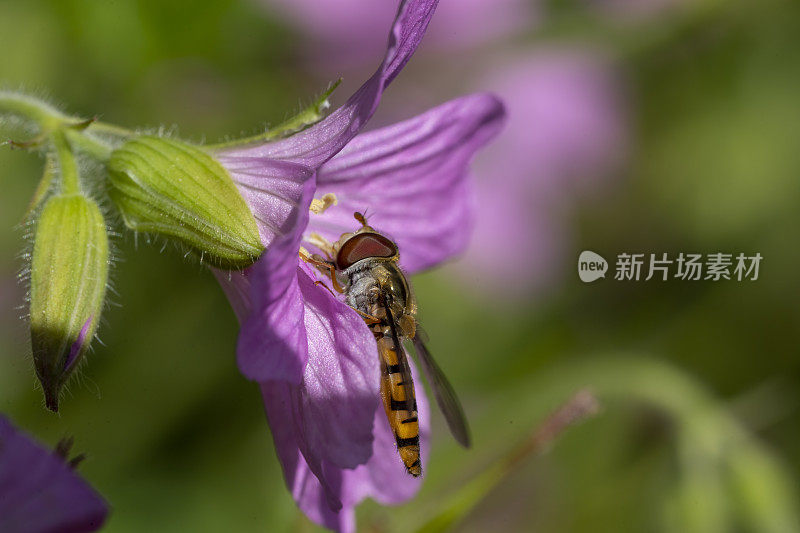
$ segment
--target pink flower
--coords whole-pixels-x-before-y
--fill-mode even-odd
[[[99,530],[107,514],[107,506],[101,497],[73,471],[63,458],[43,448],[15,429],[5,417],[0,414],[0,530],[4,533],[81,533]]]
[[[482,208],[477,211],[476,231],[465,258],[458,265],[461,276],[472,283],[477,272],[483,273],[481,282],[471,284],[493,296],[524,297],[533,289],[541,288],[565,271],[562,261],[569,247],[569,226],[566,216],[575,199],[600,187],[623,160],[626,152],[626,124],[618,80],[602,59],[578,50],[542,50],[534,53],[505,56],[483,73],[476,85],[490,88],[502,98],[509,111],[509,123],[498,140],[477,160],[478,192]]]
[[[367,133],[358,134],[374,112],[382,92],[408,60],[421,39],[437,2],[413,0],[402,2],[383,63],[376,73],[341,107],[319,123],[287,139],[219,153],[217,158],[230,172],[257,220],[266,251],[256,264],[243,272],[215,272],[242,324],[237,353],[241,373],[261,385],[263,400],[287,484],[300,508],[315,522],[336,530],[353,531],[355,505],[368,496],[384,504],[403,502],[416,492],[421,481],[408,475],[397,453],[394,437],[380,403],[378,354],[375,338],[361,317],[342,300],[314,283],[320,274],[298,258],[299,247],[313,247],[312,232],[333,241],[354,228],[353,211],[368,210],[371,224],[397,242],[402,265],[409,274],[434,266],[462,250],[469,239],[473,203],[467,168],[475,152],[497,134],[505,118],[502,104],[492,95],[476,94],[450,101],[413,119]],[[417,395],[422,451],[428,450],[429,422],[427,402],[422,393]],[[320,215],[308,214],[313,197],[333,193],[339,202]]]

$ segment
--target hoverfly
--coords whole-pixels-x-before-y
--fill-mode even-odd
[[[422,474],[419,439],[419,429],[414,384],[402,342],[405,338],[412,342],[424,372],[438,404],[456,441],[464,447],[470,447],[469,429],[461,406],[452,387],[424,344],[421,331],[416,321],[416,303],[409,282],[399,266],[399,250],[394,242],[368,225],[363,214],[356,212],[353,217],[362,225],[356,232],[342,234],[337,243],[321,243],[320,248],[331,257],[327,259],[301,251],[301,259],[314,265],[330,277],[334,290],[345,295],[346,303],[360,314],[370,328],[376,339],[382,373],[380,390],[386,415],[396,440],[398,451],[408,473],[416,477]]]

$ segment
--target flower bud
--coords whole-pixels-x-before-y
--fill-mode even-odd
[[[37,223],[31,268],[30,317],[32,352],[37,375],[43,387],[47,408],[58,411],[58,398],[60,390],[82,359],[95,332],[102,311],[108,275],[108,238],[104,219],[96,203],[85,196],[74,194],[52,197],[46,202]]]
[[[186,245],[202,259],[224,268],[243,268],[253,263],[263,250],[254,216],[225,168],[207,153],[196,147],[173,139],[144,136],[129,141],[113,152],[109,164],[111,187],[109,193],[129,229],[167,235]]]

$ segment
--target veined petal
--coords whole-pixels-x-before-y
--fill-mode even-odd
[[[322,512],[335,513],[342,509],[341,497],[342,493],[340,484],[335,479],[331,485],[323,470],[322,459],[310,453],[307,445],[302,422],[302,415],[297,408],[300,403],[299,398],[303,385],[295,385],[285,382],[275,381],[261,384],[262,398],[277,454],[283,470],[287,486],[298,504],[303,501],[314,501],[316,505],[301,508],[314,520],[321,524]],[[319,519],[314,518],[315,511]]]
[[[482,93],[453,100],[412,119],[384,128],[359,135],[331,160],[320,168],[317,176],[318,196],[328,192],[336,194],[338,204],[320,215],[311,217],[308,231],[315,231],[335,242],[341,234],[355,229],[352,215],[356,211],[366,211],[370,225],[392,237],[401,251],[401,265],[411,273],[433,266],[463,250],[469,238],[473,208],[473,197],[468,176],[468,166],[475,152],[499,132],[504,122],[505,112],[502,103],[493,95]]]
[[[344,468],[353,468],[367,461],[371,453],[373,413],[379,402],[379,364],[376,341],[364,321],[354,310],[338,300],[326,289],[314,284],[315,277],[310,276],[301,268],[297,278],[305,303],[305,328],[307,333],[309,359],[304,373],[302,403],[304,431],[311,453],[317,453],[333,465]]]
[[[4,416],[0,415],[0,531],[7,533],[42,533],[55,531],[69,533],[79,533],[99,530],[104,521],[107,513],[107,507],[103,499],[60,458],[53,453],[41,447],[16,430]]]
[[[367,462],[372,454],[374,414],[379,405],[379,367],[376,341],[363,320],[356,312],[336,299],[325,289],[314,284],[314,279],[303,267],[297,267],[297,286],[304,299],[304,331],[306,335],[308,360],[300,384],[271,381],[261,386],[269,419],[290,489],[294,489],[295,481],[287,465],[294,461],[295,447],[302,455],[302,461],[320,482],[329,508],[337,510],[342,506],[336,479],[326,477],[326,468],[351,469]],[[287,451],[280,451],[284,441],[289,442]]]
[[[283,468],[287,485],[299,507],[312,521],[336,531],[348,533],[355,531],[355,507],[368,496],[385,505],[399,504],[413,497],[420,488],[422,479],[410,476],[405,470],[396,448],[394,436],[390,429],[382,406],[378,405],[374,411],[372,454],[367,462],[354,469],[338,468],[324,460],[307,462],[301,448],[303,444],[292,407],[293,386],[279,383],[262,385],[263,398],[278,456]],[[420,421],[421,450],[426,464],[430,445],[430,414],[428,402],[412,360],[410,361],[418,393],[417,402]],[[374,392],[378,394],[377,386]]]
[[[266,158],[243,156],[236,156],[226,153],[221,153],[217,156],[219,161],[228,171],[255,218],[262,244],[267,247],[278,237],[285,234],[292,228],[300,210],[304,192],[314,175],[314,170],[306,166],[286,161],[277,161]]]
[[[314,188],[314,180],[310,179],[304,184],[297,209],[287,223],[286,233],[275,239],[256,264],[249,268],[246,275],[250,283],[250,298],[251,312],[243,322],[237,346],[237,359],[240,370],[247,378],[256,381],[284,380],[297,384],[301,382],[308,355],[308,343],[304,323],[305,307],[298,283],[298,252],[302,233],[307,224]],[[242,308],[244,303],[231,299],[234,308]],[[225,293],[235,294],[230,286]],[[223,274],[221,281],[226,282]]]
[[[228,157],[246,157],[290,161],[312,168],[316,168],[339,152],[364,126],[374,113],[383,92],[412,56],[423,36],[439,0],[404,0],[400,6],[390,33],[386,55],[381,65],[371,78],[339,108],[317,124],[285,139],[256,146],[227,152]]]
[[[249,269],[242,271],[228,271],[211,268],[210,269],[216,278],[228,299],[240,325],[243,324],[250,314],[252,309],[251,288],[250,280],[248,276]]]

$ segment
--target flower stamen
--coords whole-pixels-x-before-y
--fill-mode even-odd
[[[313,246],[314,246],[324,253],[331,259],[334,255],[334,247],[332,243],[317,232],[313,232],[303,238],[304,241]]]
[[[311,213],[316,214],[323,214],[326,210],[332,206],[337,205],[338,202],[336,196],[332,193],[325,193],[321,199],[313,199],[309,209]]]

